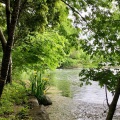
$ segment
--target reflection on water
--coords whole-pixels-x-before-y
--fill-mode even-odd
[[[64,76],[64,75],[62,76],[62,74],[60,75],[58,71],[53,72],[50,74],[50,77],[51,79],[50,80],[51,80],[51,85],[52,85],[56,87],[61,91],[62,96],[65,96],[65,97],[72,97],[72,94],[71,94],[71,88],[70,88],[71,87],[71,82],[67,79],[66,78],[63,78],[67,76]],[[64,77],[63,77],[64,76]]]
[[[80,85],[79,76],[80,69],[62,69],[64,70],[59,69],[58,70],[51,72],[50,76],[51,78],[51,84],[55,86],[60,90],[62,91],[62,95],[67,97],[71,97],[75,100],[82,101],[90,103],[97,103],[102,104],[104,103],[106,98],[105,97],[105,90],[102,88],[100,88],[97,82],[92,82],[92,85],[86,85],[88,86],[84,85],[83,87],[78,86]],[[112,97],[111,93],[108,92],[109,103],[110,101],[111,103]],[[120,100],[119,103],[120,105]]]

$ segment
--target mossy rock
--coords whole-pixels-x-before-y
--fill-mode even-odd
[[[44,95],[43,95],[39,98],[38,99],[39,105],[41,105],[41,104],[45,106],[52,105],[52,101],[51,100],[48,96]]]

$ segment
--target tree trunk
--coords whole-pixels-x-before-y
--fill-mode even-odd
[[[6,49],[6,52],[3,54],[3,59],[2,59],[1,77],[0,77],[0,98],[2,94],[3,88],[5,83],[6,83],[7,75],[8,75],[8,69],[9,69],[10,57],[11,56],[11,47],[8,47],[8,49]],[[6,47],[7,48],[7,47]],[[7,51],[8,51],[8,52]]]
[[[112,120],[113,118],[113,116],[115,112],[117,104],[119,98],[120,92],[120,80],[119,78],[115,92],[115,94],[111,104],[110,105],[108,113],[106,120]]]
[[[0,97],[1,97],[3,89],[7,79],[9,69],[11,54],[13,44],[14,40],[14,35],[15,29],[17,22],[19,13],[20,5],[21,0],[15,0],[14,2],[13,11],[11,17],[11,19],[6,19],[8,20],[7,25],[8,25],[10,26],[6,28],[10,29],[8,31],[8,38],[5,49],[3,53],[2,65],[1,70],[0,85]],[[10,4],[10,0],[5,0],[8,1],[6,2]],[[8,6],[10,5],[6,4],[6,8],[7,6],[10,7]],[[7,16],[5,17],[10,17],[10,14],[9,16],[5,15]],[[10,22],[12,23],[9,23]]]
[[[5,52],[6,46],[7,43],[4,35],[0,27],[0,39],[2,46],[3,54]],[[11,58],[11,62],[10,62],[8,74],[6,83],[11,83],[12,79],[11,77],[12,71],[12,56]]]

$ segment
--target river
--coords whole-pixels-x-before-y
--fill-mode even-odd
[[[104,88],[101,88],[98,84],[98,82],[92,82],[92,85],[83,85],[83,87],[80,87],[80,80],[79,75],[80,69],[58,69],[56,70],[51,72],[50,75],[51,80],[51,84],[57,88],[61,91],[61,95],[65,97],[67,97],[71,99],[73,104],[68,106],[72,106],[70,108],[72,113],[70,114],[73,114],[74,118],[70,119],[70,120],[105,120],[106,114],[108,109],[106,105],[106,101],[105,92]],[[114,120],[120,120],[120,115],[118,111],[120,110],[118,106],[114,118]],[[108,91],[108,96],[109,102],[111,102],[113,97],[111,93],[109,92]],[[118,105],[119,107],[120,102],[119,100]],[[63,120],[62,118],[61,120]]]

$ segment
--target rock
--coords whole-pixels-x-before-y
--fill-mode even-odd
[[[52,105],[52,101],[51,100],[48,96],[44,95],[42,95],[41,99],[38,99],[39,105],[43,104],[45,106]]]
[[[38,100],[33,96],[32,95],[28,101],[28,104],[32,110],[33,107],[39,106]]]
[[[31,109],[29,111],[29,115],[32,119],[33,120],[50,120],[49,117],[48,112],[47,114],[46,109],[43,105],[39,105],[38,100],[37,101],[36,97],[32,96],[31,95],[28,102],[28,106],[29,105]]]
[[[41,106],[34,107],[33,109],[30,109],[30,114],[29,114],[32,118],[32,120],[50,120],[49,117],[48,113],[46,111],[45,107],[41,105]]]

